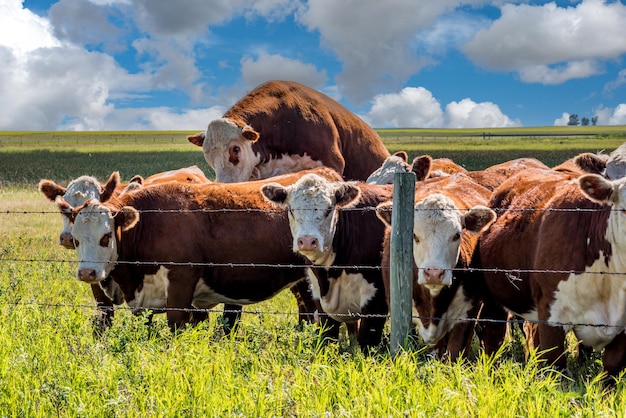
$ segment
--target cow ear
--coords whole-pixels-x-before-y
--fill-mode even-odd
[[[399,157],[405,162],[409,161],[408,160],[408,156],[407,152],[403,151],[399,151],[393,154],[393,156],[395,156]]]
[[[596,174],[602,174],[606,168],[608,157],[608,155],[599,155],[591,153],[582,153],[574,158],[574,163],[583,171],[587,173]]]
[[[63,196],[59,196],[54,200],[57,205],[62,215],[67,217],[70,221],[70,222],[74,222],[76,217],[77,211],[68,203],[64,200]]]
[[[463,218],[464,226],[466,230],[471,232],[478,233],[487,228],[496,220],[496,213],[491,209],[485,206],[477,205],[470,209],[465,214]]]
[[[392,218],[392,211],[393,205],[391,201],[387,201],[389,202],[384,202],[380,204],[376,207],[376,213],[378,218],[387,226],[391,226]]]
[[[277,183],[269,183],[262,186],[260,190],[261,193],[265,199],[267,201],[280,207],[284,207],[288,195],[288,191],[286,187]]]
[[[144,183],[144,178],[140,175],[135,175],[129,180],[129,184],[132,183],[138,183],[139,185],[143,185]]]
[[[202,147],[205,139],[206,133],[204,132],[200,132],[198,133],[193,135],[189,135],[187,138],[189,142],[197,146]]]
[[[104,186],[99,198],[100,202],[105,202],[109,200],[112,196],[120,182],[120,176],[118,171],[112,173],[107,182]]]
[[[124,206],[121,210],[114,215],[115,221],[116,226],[121,227],[122,231],[126,231],[132,228],[136,225],[139,220],[139,212],[135,208],[128,206]]]
[[[251,126],[247,125],[242,128],[242,136],[246,139],[255,142],[259,139],[260,135],[257,131],[254,130]]]
[[[422,156],[416,157],[413,161],[412,171],[416,174],[416,181],[424,181],[429,176],[432,162],[432,158],[428,155],[424,155]]]
[[[340,207],[348,207],[353,205],[357,203],[359,196],[360,198],[361,191],[354,183],[350,182],[351,183],[341,183],[336,187],[334,195],[335,195],[336,205]]]
[[[578,181],[580,189],[585,196],[591,200],[600,203],[609,203],[612,199],[614,191],[614,186],[612,182],[597,174],[587,174],[579,177]]]
[[[61,186],[50,180],[42,179],[39,183],[38,190],[47,198],[54,203],[57,196],[63,196],[67,189]]]

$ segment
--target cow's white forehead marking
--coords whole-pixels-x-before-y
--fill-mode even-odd
[[[102,188],[100,183],[94,177],[88,176],[82,176],[72,181],[69,184],[63,197],[65,201],[73,207],[77,207],[82,205],[89,199],[99,199]]]
[[[72,228],[72,234],[79,244],[76,249],[79,261],[78,269],[93,268],[97,273],[97,278],[101,280],[105,279],[113,268],[118,257],[116,241],[113,233],[114,229],[114,220],[110,210],[96,201],[90,203],[82,209],[78,213],[74,224]],[[100,241],[104,235],[109,233],[112,234],[107,247],[100,246]]]
[[[452,200],[447,196],[438,193],[429,196],[423,199],[415,205],[414,224],[415,226],[427,224],[439,224],[446,223],[453,224],[458,227],[459,231],[461,228],[461,213]]]
[[[407,163],[404,159],[396,155],[392,155],[385,160],[382,165],[367,178],[366,183],[371,184],[389,184],[393,183],[395,173],[409,172],[411,169],[411,165]]]

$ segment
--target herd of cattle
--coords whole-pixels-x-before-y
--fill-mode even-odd
[[[528,320],[528,336],[549,363],[565,367],[565,334],[572,330],[581,344],[604,352],[603,363],[608,376],[615,377],[626,367],[626,184],[622,147],[608,155],[585,153],[552,168],[533,158],[516,159],[479,171],[468,171],[450,160],[419,156],[410,163],[405,151],[391,156],[374,130],[331,98],[295,82],[272,81],[257,87],[201,133],[187,137],[192,144],[202,147],[206,161],[216,173],[212,182],[195,166],[122,182],[116,172],[103,185],[91,176],[82,176],[64,187],[50,180],[41,180],[39,190],[59,207],[65,221],[59,243],[77,251],[77,279],[90,284],[105,326],[111,323],[114,304],[166,313],[171,329],[206,319],[208,309],[224,303],[226,315],[225,332],[229,332],[241,313],[241,306],[266,300],[289,287],[298,301],[299,320],[320,323],[329,337],[337,337],[341,322],[364,350],[380,344],[389,307],[390,231],[394,172],[414,172],[416,176],[413,246],[414,265],[413,300],[415,330],[426,343],[453,359],[467,352],[475,331],[486,353],[494,353],[504,341],[508,314]],[[470,319],[489,319],[478,327]]]

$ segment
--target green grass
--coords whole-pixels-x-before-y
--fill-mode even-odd
[[[408,416],[412,417],[455,416],[551,417],[590,416],[621,417],[626,410],[623,383],[611,391],[604,391],[598,381],[601,368],[598,354],[589,359],[578,359],[574,345],[570,347],[568,376],[549,371],[533,357],[524,362],[520,332],[516,330],[495,359],[482,357],[475,346],[468,362],[452,364],[432,359],[421,345],[392,358],[383,347],[369,358],[350,347],[345,334],[338,343],[320,346],[315,327],[300,329],[296,326],[297,308],[289,291],[263,303],[245,308],[240,329],[230,338],[224,337],[219,324],[220,312],[213,312],[209,322],[172,336],[162,314],[149,326],[125,309],[117,310],[113,326],[101,337],[94,337],[91,320],[96,311],[88,286],[74,279],[75,254],[55,244],[62,222],[55,206],[38,193],[34,186],[40,178],[49,177],[60,182],[81,174],[93,174],[104,180],[113,170],[120,170],[124,178],[195,164],[207,170],[200,150],[186,143],[185,150],[127,151],[112,147],[95,147],[91,152],[39,148],[6,151],[0,147],[0,237],[0,385],[0,416],[61,417],[165,416],[307,416],[315,417]],[[454,150],[452,145],[442,146],[441,151],[466,153]],[[512,151],[506,150],[497,155],[509,159]],[[624,138],[614,140],[618,146]]]

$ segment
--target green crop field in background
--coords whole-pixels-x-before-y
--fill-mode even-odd
[[[81,175],[88,174],[104,180],[114,171],[119,171],[124,181],[137,174],[146,176],[159,172],[197,164],[211,179],[214,175],[204,160],[200,148],[188,142],[187,135],[195,132],[164,132],[138,131],[134,132],[0,132],[0,184],[35,184],[42,178],[49,178],[59,182],[67,182]],[[535,157],[550,166],[555,166],[581,152],[609,152],[626,141],[626,126],[612,127],[561,127],[493,129],[487,130],[430,130],[410,129],[378,130],[384,142],[391,153],[401,150],[407,151],[411,159],[419,155],[428,154],[435,158],[449,157],[469,170],[479,170],[514,158]]]
[[[210,321],[172,336],[161,314],[150,327],[124,307],[117,310],[112,328],[99,337],[93,334],[92,319],[96,311],[88,286],[75,280],[76,254],[56,244],[62,225],[58,209],[35,189],[40,178],[50,178],[62,184],[85,173],[105,181],[112,171],[120,171],[124,181],[136,174],[146,175],[196,164],[212,177],[200,149],[188,143],[185,132],[122,132],[118,133],[0,133],[0,271],[0,417],[118,417],[272,416],[325,417],[429,417],[436,416],[483,417],[624,416],[626,401],[623,381],[613,390],[605,391],[599,382],[600,355],[579,356],[574,340],[569,343],[567,374],[552,372],[533,357],[525,361],[521,335],[516,326],[496,359],[484,358],[475,342],[468,361],[455,364],[433,359],[421,343],[392,359],[384,346],[367,358],[351,346],[344,332],[339,342],[321,346],[314,326],[297,327],[297,304],[288,290],[269,301],[245,307],[240,328],[229,338],[224,337],[219,322],[220,312],[211,312]],[[474,170],[512,158],[534,156],[553,166],[581,152],[610,151],[626,141],[626,136],[619,131],[587,137],[531,136],[484,138],[460,131],[414,136],[416,130],[380,131],[390,151],[407,150],[412,157],[423,154],[450,158]]]

